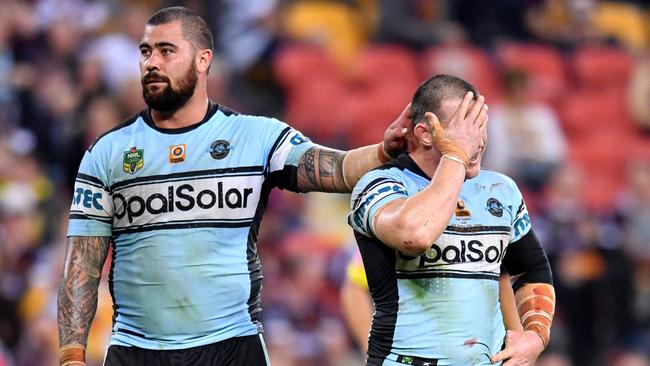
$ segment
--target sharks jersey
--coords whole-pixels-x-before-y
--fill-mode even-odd
[[[500,268],[508,246],[514,246],[530,229],[530,221],[521,195],[514,182],[504,175],[484,170],[476,177],[464,182],[455,213],[444,232],[425,253],[417,257],[406,256],[380,242],[374,235],[373,219],[378,210],[392,200],[408,198],[426,187],[431,181],[407,154],[384,166],[368,173],[357,183],[352,195],[352,210],[348,218],[350,225],[354,228],[376,309],[369,342],[368,365],[428,364],[433,365],[491,365],[489,358],[502,349],[505,332],[498,296]]]
[[[111,237],[113,245],[109,285],[114,304],[114,321],[110,344],[155,349],[182,349],[204,345],[239,336],[254,335],[261,331],[260,316],[261,267],[256,248],[258,230],[271,188],[276,187],[297,191],[296,172],[299,158],[315,144],[284,123],[270,118],[240,115],[211,102],[205,120],[183,129],[161,129],[153,125],[148,109],[99,138],[83,157],[76,180],[68,230],[68,236],[94,236]]]

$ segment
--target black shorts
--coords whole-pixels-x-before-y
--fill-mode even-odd
[[[270,366],[265,345],[261,335],[237,337],[212,344],[180,350],[151,350],[133,347],[111,345],[108,349],[104,366],[183,366],[187,365],[204,366]]]

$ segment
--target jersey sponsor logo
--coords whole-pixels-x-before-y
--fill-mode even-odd
[[[507,243],[503,235],[493,236],[489,238],[473,239],[458,239],[444,233],[443,239],[434,244],[423,254],[417,257],[411,257],[399,253],[400,258],[410,262],[417,261],[417,265],[411,264],[404,267],[404,269],[411,269],[433,267],[450,264],[473,263],[478,263],[497,264],[501,263],[506,253]]]
[[[504,208],[501,202],[495,198],[489,198],[487,202],[486,207],[489,213],[496,217],[502,217],[503,215],[503,210]]]
[[[135,146],[130,148],[130,150],[124,152],[123,163],[123,170],[125,173],[134,174],[142,168],[144,163],[143,157],[144,153],[144,149],[137,149]]]
[[[185,161],[186,153],[186,144],[180,144],[178,145],[171,145],[170,148],[169,158],[169,162],[173,164],[178,163],[184,162]]]
[[[103,194],[99,192],[93,192],[92,190],[81,187],[77,187],[73,196],[73,205],[80,205],[88,209],[93,208],[97,210],[103,210],[103,207],[100,202],[103,198]]]
[[[178,211],[185,212],[197,209],[208,210],[215,208],[240,209],[249,207],[250,197],[253,192],[253,187],[240,188],[236,187],[229,188],[224,186],[223,182],[217,182],[216,191],[208,188],[204,189],[198,189],[188,183],[177,185],[168,185],[164,194],[159,192],[153,193],[145,197],[137,195],[127,196],[118,193],[113,195],[113,200],[115,204],[115,219],[120,220],[126,217],[130,225],[136,219],[144,214],[157,215]]]
[[[231,144],[226,140],[215,140],[211,145],[208,151],[213,159],[218,160],[225,158],[229,153],[231,149]]]

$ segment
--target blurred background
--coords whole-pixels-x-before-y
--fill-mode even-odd
[[[83,152],[97,136],[143,108],[138,65],[138,45],[146,19],[159,7],[182,4],[200,11],[213,26],[217,48],[210,75],[210,98],[242,112],[279,117],[321,144],[344,149],[381,141],[385,127],[400,113],[421,81],[437,73],[455,74],[475,84],[490,104],[489,145],[484,167],[510,174],[519,184],[533,217],[533,224],[553,264],[558,302],[551,343],[537,365],[552,366],[649,366],[650,349],[650,1],[544,0],[351,0],[347,1],[251,0],[183,1],[0,0],[0,366],[54,365],[57,361],[56,295],[62,273],[67,217],[74,178]],[[348,260],[357,249],[345,219],[350,197],[316,194],[302,195],[275,190],[263,222],[259,245],[264,267],[264,324],[273,366],[314,365],[362,365],[362,358],[342,319],[338,296]],[[98,310],[89,342],[88,365],[101,365],[111,326],[112,304],[103,280]]]

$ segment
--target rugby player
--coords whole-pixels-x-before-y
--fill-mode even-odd
[[[375,307],[368,348],[368,365],[398,366],[403,364],[425,366],[456,365],[460,366],[501,364],[508,365],[532,365],[549,342],[555,299],[549,262],[533,231],[524,201],[515,183],[508,176],[481,169],[481,160],[487,144],[487,112],[483,98],[472,85],[454,76],[437,75],[421,84],[411,102],[416,146],[393,161],[364,175],[353,190],[349,223],[354,229]],[[506,331],[499,304],[499,277],[502,267],[513,277],[516,305],[524,331]],[[474,144],[476,135],[481,137],[478,145]]]
[[[88,332],[95,313],[101,271],[111,245],[112,257],[109,285],[114,304],[114,320],[105,365],[186,365],[245,366],[268,365],[260,321],[261,267],[256,245],[260,222],[273,187],[299,192],[317,191],[348,192],[363,174],[387,161],[388,153],[396,154],[404,142],[405,129],[409,126],[408,109],[388,128],[382,143],[344,152],[317,145],[285,123],[269,118],[239,114],[208,99],[206,81],[213,54],[213,39],[207,24],[198,14],[186,8],[173,7],[160,10],[148,20],[140,46],[140,65],[144,98],[149,107],[96,140],[84,155],[76,180],[68,227],[68,240],[63,279],[58,298],[58,320],[60,340],[60,365],[75,366],[84,364]]]

